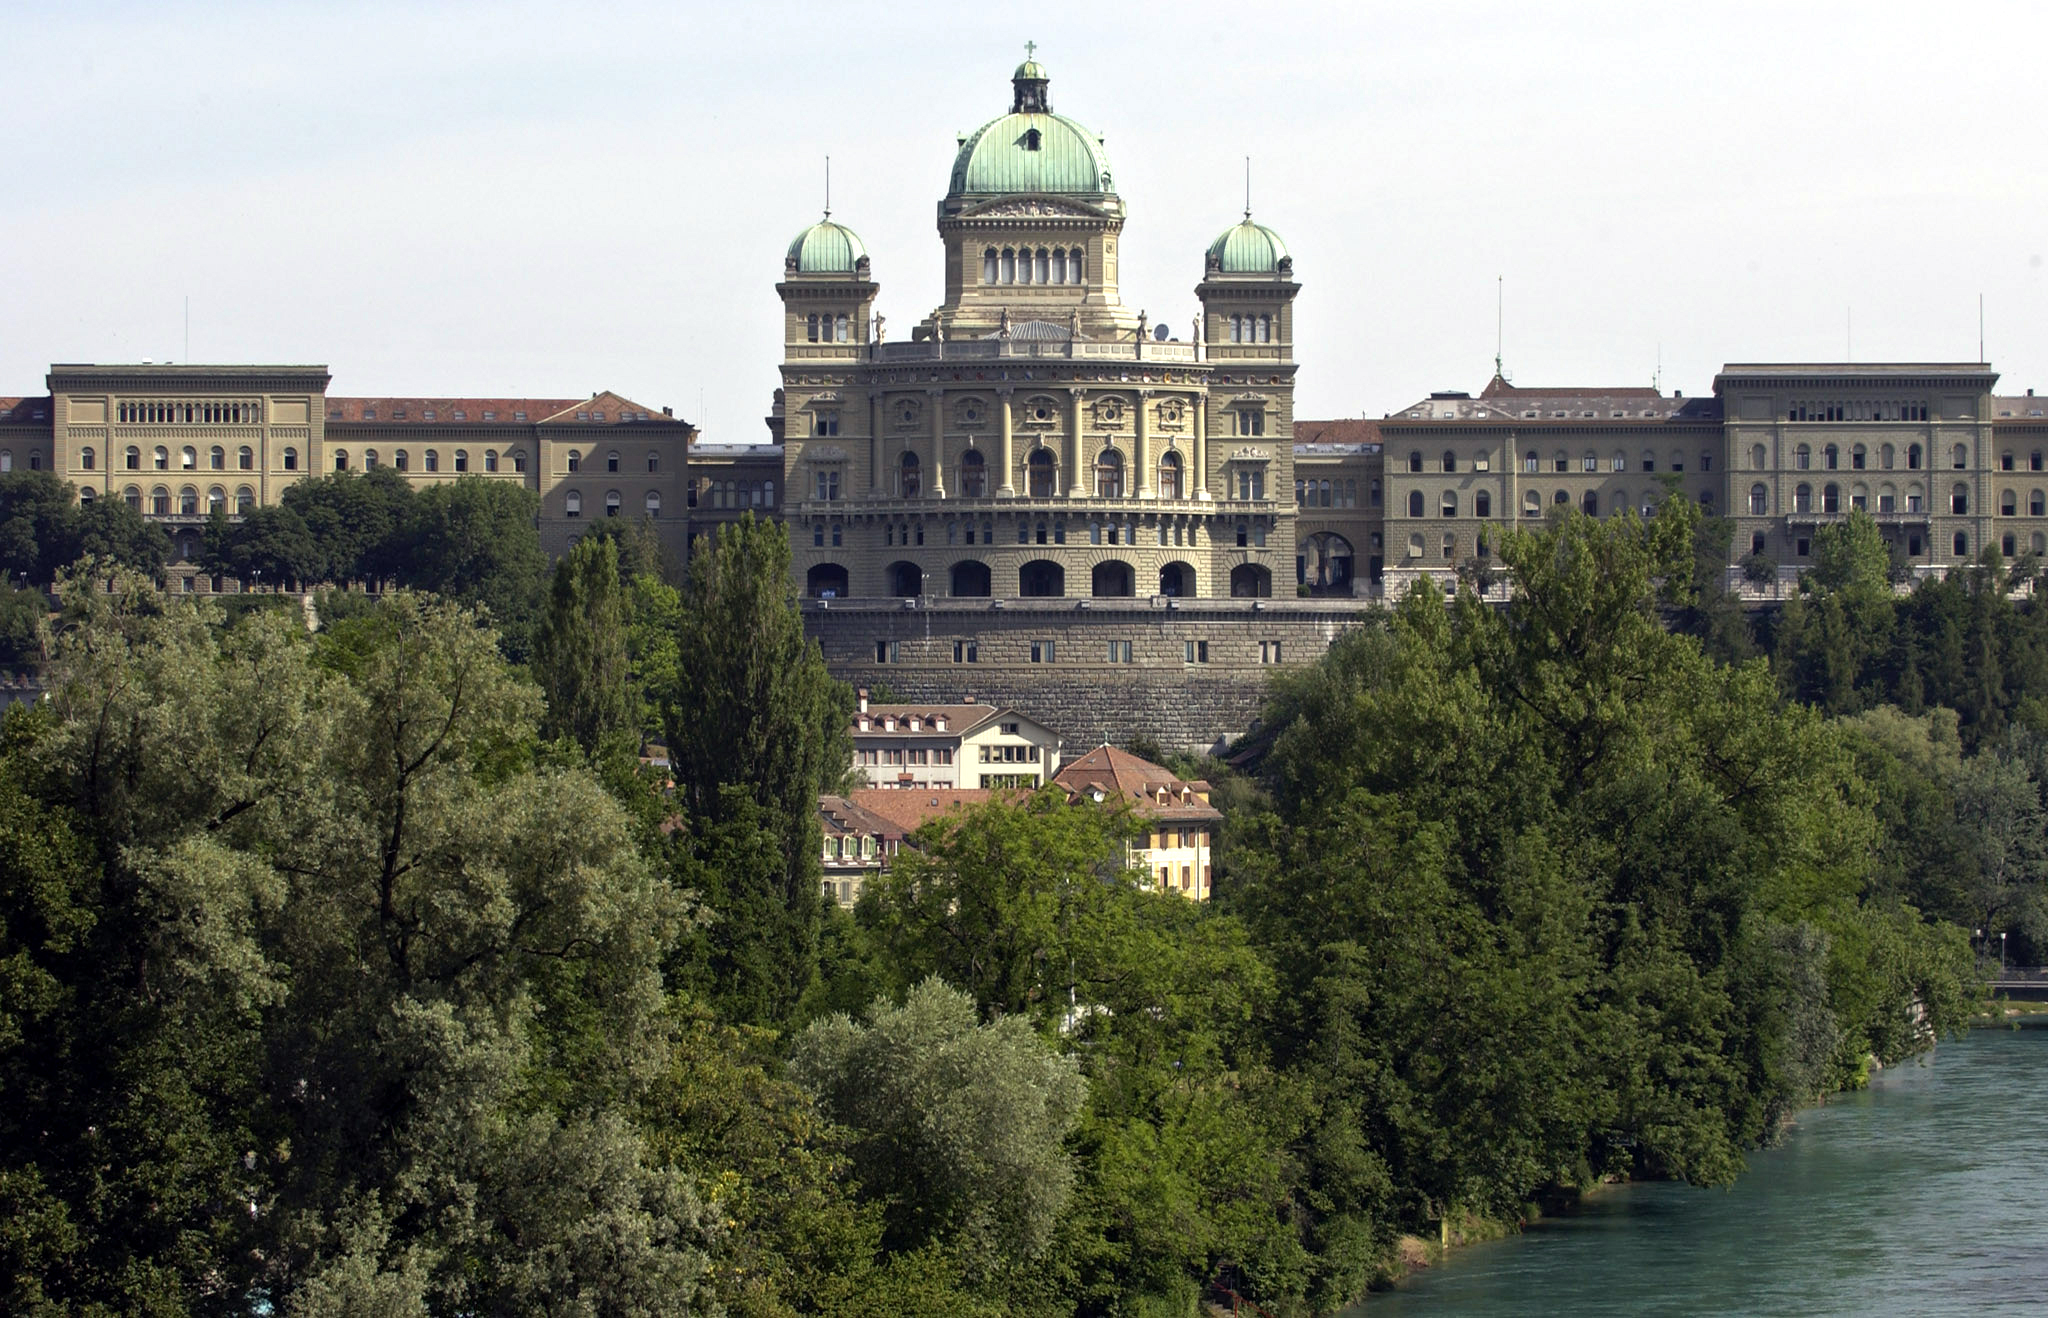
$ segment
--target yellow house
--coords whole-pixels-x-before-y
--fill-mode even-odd
[[[1134,868],[1143,869],[1160,888],[1196,901],[1208,901],[1211,891],[1212,844],[1223,815],[1209,803],[1209,784],[1203,780],[1183,781],[1161,766],[1105,744],[1065,765],[1052,779],[1074,798],[1085,797],[1099,803],[1120,801],[1129,806],[1147,831],[1143,842],[1132,846],[1130,861]]]

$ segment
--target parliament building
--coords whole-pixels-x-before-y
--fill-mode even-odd
[[[1733,523],[1728,580],[1751,597],[1778,597],[1806,566],[1819,528],[1866,511],[1912,574],[1940,573],[1994,549],[2008,556],[2048,552],[2048,400],[2001,392],[1987,363],[1730,364],[1695,398],[1647,387],[1521,388],[1499,371],[1478,392],[1437,391],[1381,419],[1296,419],[1295,262],[1278,233],[1246,214],[1187,262],[1200,314],[1185,326],[1152,322],[1125,301],[1118,274],[1127,213],[1103,138],[1055,108],[1047,69],[1030,58],[1011,75],[1007,110],[958,141],[935,218],[944,260],[944,302],[893,337],[879,308],[880,279],[855,231],[829,213],[794,236],[773,289],[783,305],[780,382],[767,417],[769,443],[702,442],[689,423],[615,393],[576,398],[334,396],[325,366],[54,365],[43,396],[0,397],[0,467],[54,470],[85,499],[119,498],[170,528],[186,590],[206,516],[271,503],[306,474],[390,467],[418,485],[470,476],[519,483],[539,495],[542,545],[558,554],[597,517],[649,518],[673,550],[746,514],[785,521],[807,624],[837,676],[917,702],[1016,705],[1040,716],[1071,746],[1146,734],[1165,745],[1209,745],[1250,725],[1271,671],[1312,661],[1358,619],[1362,599],[1396,594],[1418,579],[1484,578],[1503,531],[1567,507],[1595,517],[1648,516],[1674,492]]]

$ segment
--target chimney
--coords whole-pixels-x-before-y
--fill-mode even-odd
[[[865,715],[868,711],[869,705],[869,689],[865,687],[857,688],[858,712]]]
[[[971,693],[963,696],[963,703],[967,705],[973,705],[977,703],[977,699],[975,695]]]

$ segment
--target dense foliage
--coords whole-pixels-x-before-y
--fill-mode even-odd
[[[295,614],[165,595],[106,561],[64,585],[56,621],[0,598],[0,638],[44,661],[53,699],[0,725],[0,1307],[15,1313],[1173,1315],[1228,1287],[1285,1316],[1332,1312],[1392,1271],[1402,1236],[1450,1234],[1620,1175],[1725,1183],[1794,1110],[1959,1026],[1976,991],[1969,930],[2038,930],[2048,872],[2048,756],[2031,612],[1995,563],[1900,599],[1857,523],[1826,542],[1807,594],[1759,633],[1718,585],[1727,547],[1678,500],[1652,520],[1563,517],[1500,545],[1508,605],[1421,588],[1273,690],[1270,746],[1255,777],[1204,764],[1227,820],[1213,904],[1153,891],[1126,861],[1141,824],[1053,790],[935,820],[847,913],[820,901],[816,795],[841,786],[850,700],[801,631],[781,528],[742,520],[677,571],[631,523],[597,528],[543,580],[528,509],[473,480],[416,496],[382,475],[332,478],[209,538],[209,554],[290,577],[412,581],[438,593],[322,594],[317,636]]]

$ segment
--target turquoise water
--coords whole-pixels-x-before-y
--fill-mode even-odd
[[[1930,1058],[1878,1073],[1869,1089],[1803,1114],[1781,1147],[1752,1154],[1748,1172],[1729,1190],[1645,1184],[1618,1188],[1568,1216],[1547,1220],[1517,1237],[1457,1250],[1448,1261],[1346,1312],[1354,1318],[1496,1318],[1503,1315],[2013,1315],[2048,1315],[2048,1028],[1978,1031],[1939,1048]]]

